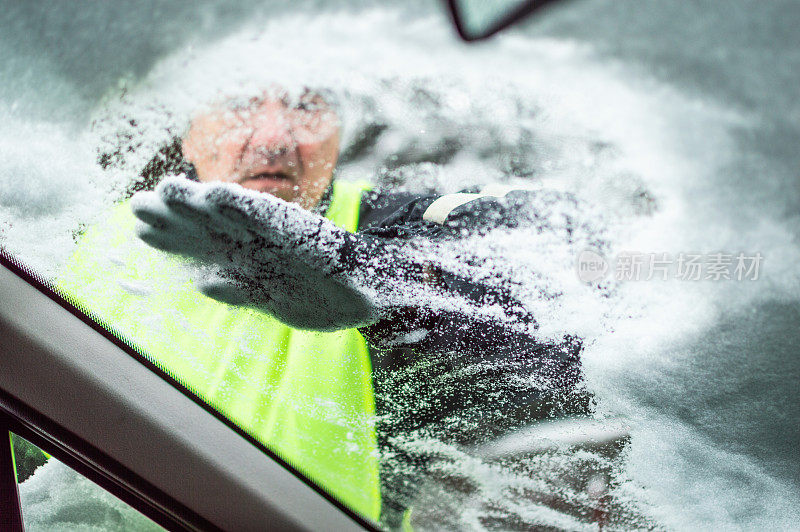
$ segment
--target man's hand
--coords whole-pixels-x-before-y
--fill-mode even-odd
[[[296,328],[322,331],[358,327],[378,346],[437,343],[448,347],[461,337],[461,347],[486,345],[486,337],[500,334],[492,331],[519,329],[524,335],[532,320],[519,317],[518,307],[505,292],[505,278],[482,264],[470,265],[469,252],[459,240],[435,242],[344,231],[323,217],[270,195],[224,183],[202,184],[184,179],[170,179],[161,183],[154,192],[142,192],[133,197],[132,210],[141,222],[137,229],[140,238],[153,247],[184,256],[202,267],[198,286],[204,294],[223,302],[257,308]]]
[[[286,324],[301,329],[330,330],[368,325],[378,320],[379,313],[375,300],[375,283],[368,282],[370,268],[385,262],[392,250],[339,228],[327,219],[267,194],[257,193],[232,184],[199,184],[183,179],[172,179],[161,183],[154,192],[139,193],[132,200],[132,210],[141,222],[137,228],[140,238],[153,247],[187,257],[207,267],[207,271],[199,284],[200,290],[210,297],[230,304],[251,306],[270,313]]]

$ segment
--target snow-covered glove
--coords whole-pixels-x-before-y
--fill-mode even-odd
[[[321,216],[270,195],[251,191],[234,184],[203,184],[177,178],[164,181],[152,192],[141,192],[132,199],[132,211],[140,221],[137,227],[138,236],[152,247],[185,256],[200,264],[203,274],[198,281],[200,290],[210,297],[230,304],[250,306],[269,313],[288,325],[301,329],[328,330],[365,326],[379,321],[383,310],[392,305],[393,295],[401,294],[403,298],[415,297],[414,292],[427,289],[425,283],[414,280],[422,269],[413,252],[379,238],[349,233]]]

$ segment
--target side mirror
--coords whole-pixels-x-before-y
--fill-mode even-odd
[[[461,38],[468,42],[487,38],[525,18],[541,8],[558,0],[446,0],[455,26]]]

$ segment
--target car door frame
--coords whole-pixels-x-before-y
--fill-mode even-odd
[[[168,530],[320,530],[378,530],[377,525],[350,509],[198,397],[96,319],[69,302],[41,278],[0,249],[0,416],[8,428],[95,482]]]

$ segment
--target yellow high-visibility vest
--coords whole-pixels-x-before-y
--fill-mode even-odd
[[[144,355],[194,393],[345,504],[366,517],[377,520],[380,512],[380,494],[378,454],[374,423],[374,398],[369,354],[365,340],[356,329],[322,333],[293,329],[256,310],[222,304],[199,293],[189,278],[183,260],[145,246],[135,235],[135,220],[126,202],[114,209],[105,221],[87,230],[74,254],[59,276],[58,286],[73,303],[102,321],[123,338],[135,345]],[[364,184],[336,182],[326,217],[345,230],[353,232],[357,229],[361,196],[368,187]]]

